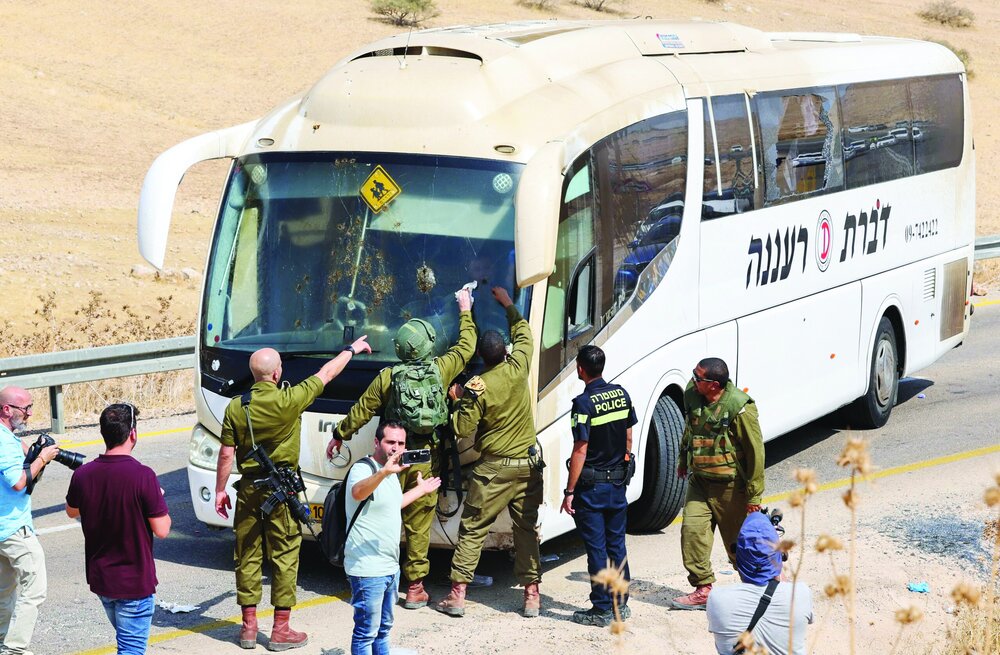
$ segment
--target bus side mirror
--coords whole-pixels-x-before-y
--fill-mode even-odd
[[[565,155],[565,145],[561,142],[548,142],[540,148],[528,162],[521,175],[515,198],[515,251],[517,286],[524,288],[548,277],[554,269]]]
[[[146,174],[141,191],[138,212],[138,239],[140,253],[149,263],[158,268],[163,268],[167,240],[176,190],[187,170],[193,165],[202,161],[237,156],[251,134],[256,122],[251,122],[194,137],[172,147],[157,157]]]

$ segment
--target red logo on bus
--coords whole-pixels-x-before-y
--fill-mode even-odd
[[[833,246],[832,228],[832,224],[829,212],[823,209],[819,217],[817,225],[816,248],[815,252],[817,266],[822,273],[827,270],[830,264]]]

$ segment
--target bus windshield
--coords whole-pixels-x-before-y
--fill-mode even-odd
[[[473,313],[480,331],[508,326],[503,310],[490,296],[489,287],[505,286],[525,315],[528,294],[517,294],[514,285],[514,192],[522,166],[503,162],[420,155],[321,152],[250,155],[235,161],[221,209],[208,267],[202,326],[204,346],[250,351],[267,345],[285,353],[331,354],[366,333],[373,349],[369,362],[396,361],[392,338],[399,327],[410,318],[426,319],[436,330],[435,354],[442,354],[458,337],[458,311],[453,293],[468,282],[479,282]]]

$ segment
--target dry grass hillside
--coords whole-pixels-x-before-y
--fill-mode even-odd
[[[132,265],[142,263],[135,244],[135,209],[143,175],[155,155],[187,137],[261,116],[279,101],[303,91],[339,58],[362,43],[402,30],[374,17],[363,0],[300,0],[291,4],[264,0],[214,3],[179,0],[167,3],[78,0],[0,2],[0,20],[7,27],[0,42],[0,112],[5,130],[0,156],[0,271],[5,289],[0,307],[8,324],[0,351],[25,346],[11,337],[45,335],[44,348],[66,345],[82,319],[72,313],[88,302],[88,291],[101,291],[109,308],[128,305],[139,316],[150,315],[158,335],[190,333],[197,308],[200,273],[226,165],[202,163],[188,174],[178,196],[166,266],[191,272],[161,279],[131,277]],[[834,0],[806,5],[788,0],[733,0],[714,3],[686,0],[670,3],[630,0],[620,15],[727,20],[773,31],[846,31],[944,40],[971,53],[978,171],[979,233],[1000,233],[1000,207],[996,198],[1000,99],[1000,5],[993,0],[958,0],[977,16],[973,28],[960,29],[927,23],[917,16],[921,2]],[[607,16],[564,0],[544,11],[501,0],[439,0],[440,14],[426,26],[549,18],[599,18]],[[35,326],[38,296],[55,290],[50,316]],[[160,315],[158,297],[174,296],[167,313]],[[128,331],[118,331],[113,340],[131,341]]]

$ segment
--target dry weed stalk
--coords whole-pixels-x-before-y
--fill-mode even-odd
[[[790,653],[794,652],[794,633],[796,584],[803,564],[805,552],[804,546],[806,537],[806,507],[808,498],[818,491],[818,486],[814,469],[798,468],[793,471],[793,477],[802,487],[793,491],[789,499],[790,507],[799,508],[801,514],[800,518],[801,530],[800,547],[798,560],[792,572],[792,587],[790,605],[788,651]],[[792,541],[785,545],[783,540],[778,549],[783,553],[787,553],[793,546]]]
[[[849,572],[847,576],[837,576],[837,586],[833,589],[838,593],[843,593],[847,602],[849,637],[849,651],[852,655],[856,654],[856,569],[857,509],[859,502],[857,488],[858,478],[865,479],[873,469],[866,441],[859,437],[849,436],[846,444],[838,459],[837,464],[850,470],[850,487],[841,497],[851,513],[849,552]],[[832,595],[829,590],[830,584],[827,588],[828,595]]]
[[[54,290],[38,297],[39,307],[34,311],[35,318],[28,329],[17,329],[11,321],[5,321],[0,332],[0,352],[3,356],[26,355],[153,340],[193,334],[194,322],[190,319],[180,319],[172,309],[173,297],[157,297],[158,310],[150,313],[140,312],[125,304],[116,309],[101,292],[91,291],[79,307],[69,311],[60,311],[61,299]],[[174,411],[191,403],[193,379],[190,371],[178,371],[102,381],[68,386],[64,392],[67,415],[96,418],[95,410],[111,402],[126,400],[136,403],[148,418],[156,410]],[[43,401],[37,404],[34,427],[41,427],[50,415],[50,410]]]
[[[897,610],[895,614],[895,620],[900,626],[898,633],[889,655],[894,655],[901,641],[904,629],[908,626],[919,621],[923,618],[923,611],[915,606],[911,606]]]
[[[609,629],[611,633],[619,636],[619,646],[623,646],[623,637],[625,630],[625,624],[620,615],[620,605],[624,600],[629,588],[629,581],[624,578],[624,569],[627,562],[627,557],[617,568],[608,560],[606,567],[592,577],[593,582],[604,586],[609,591],[612,598],[614,618]]]
[[[996,608],[996,593],[998,578],[1000,574],[1000,470],[994,476],[995,485],[988,487],[984,495],[984,500],[988,508],[995,508],[996,518],[992,531],[993,541],[993,547],[990,578],[987,590],[987,618],[984,647],[989,648],[993,643],[994,612]]]

